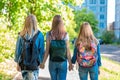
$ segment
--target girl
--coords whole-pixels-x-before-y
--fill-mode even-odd
[[[70,53],[69,44],[68,42],[69,38],[64,26],[63,23],[62,19],[60,15],[55,15],[53,19],[52,25],[52,29],[47,33],[46,40],[47,38],[46,45],[46,50],[42,65],[41,64],[41,68],[44,68],[44,65],[48,56],[49,55],[50,55],[49,64],[49,70],[51,78],[51,80],[66,80],[67,68],[67,60],[68,58],[69,66],[69,70],[73,69],[72,68],[71,57]]]
[[[76,59],[79,65],[79,74],[80,80],[88,80],[88,72],[90,75],[90,79],[93,80],[98,80],[99,67],[101,66],[101,61],[100,50],[100,46],[98,41],[93,34],[93,32],[89,23],[87,22],[83,22],[85,23],[81,23],[83,24],[81,25],[79,34],[75,44],[74,54],[72,58],[72,63],[75,63],[76,61]]]
[[[37,22],[36,17],[32,14],[30,14],[25,20],[24,27],[23,29],[19,34],[16,45],[15,56],[15,61],[17,64],[17,70],[20,71],[21,71],[23,79],[24,80],[38,80],[39,69],[38,65],[39,66],[43,58],[44,50],[44,37],[42,33],[38,30],[37,26]],[[32,50],[30,49],[30,52],[29,52],[24,51],[29,49],[30,48],[26,48],[27,46],[31,46],[29,45],[25,45],[28,44],[29,44],[30,40],[34,39],[32,38],[35,38],[31,44],[33,43],[32,48]],[[25,58],[27,61],[24,62]],[[34,55],[34,59],[33,57]],[[31,57],[33,58],[30,58]]]

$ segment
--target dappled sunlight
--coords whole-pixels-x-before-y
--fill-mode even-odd
[[[11,77],[11,79],[15,76],[17,72],[16,69],[16,65],[13,59],[5,59],[5,61],[0,63],[0,76],[3,72],[4,73],[9,76]],[[5,76],[1,77],[4,79]],[[6,75],[6,77],[7,77],[7,76]]]

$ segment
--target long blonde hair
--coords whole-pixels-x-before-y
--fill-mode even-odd
[[[66,32],[62,19],[60,15],[55,15],[52,22],[52,29],[50,31],[52,34],[54,38],[59,40],[63,38],[63,36]]]
[[[87,22],[83,22],[81,26],[80,25],[80,30],[77,40],[75,44],[76,44],[76,46],[80,44],[81,43],[86,43],[84,45],[86,49],[89,49],[90,47],[90,43],[93,41],[97,46],[98,42],[96,38],[93,33],[92,29],[89,23]]]
[[[37,33],[38,30],[37,25],[37,20],[35,15],[31,14],[27,16],[24,23],[24,27],[22,31],[20,33],[21,36],[25,37],[25,34],[29,34],[31,37],[32,34],[33,29],[34,30],[34,34],[33,35],[36,33]]]

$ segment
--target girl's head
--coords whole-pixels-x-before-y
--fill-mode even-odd
[[[36,33],[38,29],[37,28],[37,20],[35,15],[31,14],[27,16],[24,23],[24,27],[20,34],[21,36],[25,36],[25,34],[27,34],[31,35],[33,30],[34,30],[34,33]]]
[[[51,32],[54,34],[52,35],[58,39],[62,39],[64,32],[65,34],[65,29],[63,21],[60,15],[55,15],[52,22],[52,27]]]
[[[87,22],[83,22],[80,27],[80,31],[76,42],[76,45],[79,45],[81,42],[85,44],[86,47],[88,45],[89,46],[92,40],[93,41],[97,44],[97,40],[94,35],[90,24]]]

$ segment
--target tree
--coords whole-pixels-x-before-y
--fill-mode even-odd
[[[81,9],[83,10],[79,10],[74,12],[75,16],[74,21],[75,19],[76,25],[75,31],[78,32],[79,32],[80,26],[82,23],[82,22],[86,21],[84,22],[89,22],[92,27],[94,33],[97,33],[98,32],[98,28],[97,24],[98,26],[98,21],[95,17],[94,13],[92,12],[90,12],[86,9]]]
[[[115,42],[115,36],[113,31],[104,31],[101,37],[101,38],[105,44],[110,44],[114,42]]]
[[[82,0],[76,1],[77,0],[0,0],[0,16],[4,16],[5,18],[6,23],[8,23],[8,28],[17,32],[21,30],[22,27],[20,26],[23,26],[24,19],[27,15],[31,13],[36,15],[37,16],[38,24],[40,29],[44,34],[50,29],[53,16],[57,14],[60,14],[61,15],[63,19],[68,32],[72,33],[74,33],[69,36],[72,37],[73,37],[75,32],[74,30],[75,26],[73,10],[69,7],[68,8],[68,4],[76,5],[80,1],[80,4]]]

